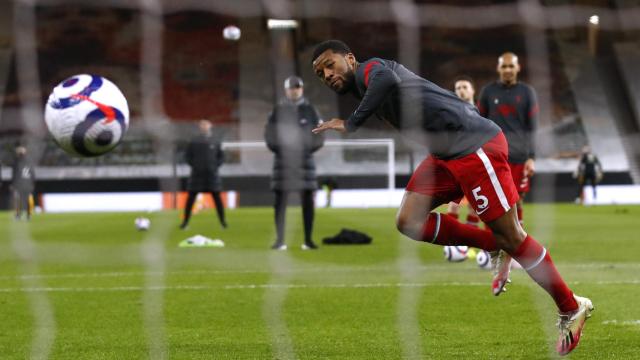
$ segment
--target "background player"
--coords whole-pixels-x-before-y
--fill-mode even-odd
[[[413,239],[441,245],[462,245],[478,247],[487,250],[503,249],[517,260],[534,280],[553,298],[560,311],[557,351],[562,355],[569,353],[578,344],[584,324],[593,309],[592,301],[574,295],[557,271],[547,250],[523,230],[518,220],[514,206],[518,196],[507,161],[507,145],[505,137],[496,125],[480,116],[473,106],[459,99],[455,95],[416,75],[394,61],[375,58],[359,63],[347,45],[337,40],[329,40],[318,45],[313,54],[313,70],[324,83],[339,94],[353,93],[361,102],[347,120],[335,118],[319,125],[313,132],[317,134],[330,129],[342,132],[356,130],[374,113],[397,129],[409,133],[421,132],[432,154],[420,164],[409,181],[396,220],[396,226],[402,233]],[[469,198],[476,212],[492,231],[484,230],[458,222],[451,218],[432,211],[441,204],[460,199],[464,194]]]
[[[537,126],[537,119],[539,108],[535,91],[532,87],[518,80],[518,75],[521,69],[518,58],[514,53],[506,52],[500,56],[498,60],[497,71],[499,75],[499,80],[484,87],[481,92],[478,102],[478,109],[481,115],[493,121],[501,128],[507,139],[509,147],[509,163],[514,181],[520,197],[517,203],[518,220],[522,223],[522,203],[525,195],[530,189],[529,179],[535,174],[535,150],[534,133]]]
[[[603,174],[601,163],[596,155],[592,153],[590,147],[587,145],[582,148],[582,155],[578,166],[573,175],[578,181],[579,189],[578,197],[576,198],[576,202],[580,204],[584,204],[584,188],[589,183],[592,187],[594,200],[597,196],[596,185],[602,180]]]
[[[187,184],[188,195],[184,210],[183,220],[179,229],[186,229],[188,225],[191,215],[193,206],[199,192],[207,192],[211,193],[215,206],[218,219],[222,227],[226,229],[227,225],[225,218],[224,205],[220,193],[222,189],[221,179],[219,175],[219,168],[224,162],[224,153],[221,146],[221,138],[218,134],[214,134],[212,130],[213,125],[208,119],[203,119],[198,122],[198,134],[191,140],[187,146],[185,154],[185,158],[191,169],[191,175]]]
[[[31,204],[35,181],[35,172],[30,159],[27,155],[27,148],[19,144],[15,149],[15,157],[13,165],[11,184],[11,188],[13,192],[15,215],[16,220],[20,220],[23,212],[26,214],[26,220],[30,220],[32,208]]]
[[[521,69],[517,56],[511,52],[506,52],[499,57],[497,67],[499,79],[483,88],[478,101],[478,108],[481,115],[495,122],[503,131],[507,139],[509,151],[509,156],[508,160],[512,176],[518,192],[519,198],[516,204],[518,221],[523,225],[523,203],[524,197],[530,190],[530,179],[535,171],[534,159],[535,155],[534,132],[537,125],[537,117],[539,110],[536,93],[532,87],[518,80],[518,75]],[[503,266],[494,268],[494,271],[498,271],[497,278],[508,277],[511,261],[505,253],[497,254],[493,253],[491,258],[495,262],[500,262]],[[498,295],[505,290],[505,283],[493,282],[494,295]]]
[[[454,90],[457,96],[464,101],[475,106],[475,89],[471,78],[463,76],[456,79],[454,83]],[[479,218],[466,198],[463,198],[462,203],[466,202],[467,206],[467,214],[466,223],[470,225],[478,226],[480,221]],[[457,219],[459,219],[460,204],[451,201],[448,206],[447,214]]]

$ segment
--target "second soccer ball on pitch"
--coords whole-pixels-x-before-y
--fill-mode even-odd
[[[488,252],[483,250],[480,250],[476,256],[476,261],[479,267],[482,269],[488,270],[491,269],[491,261],[490,256]]]
[[[79,74],[66,79],[55,87],[49,97],[45,109],[45,121],[50,133],[58,145],[69,154],[84,157],[95,157],[109,152],[119,144],[128,128],[129,120],[129,110],[126,98],[115,84],[103,77],[95,75]]]
[[[135,219],[135,226],[138,231],[145,231],[149,229],[151,224],[151,223],[150,219],[142,217],[139,217]]]
[[[443,250],[445,259],[452,262],[460,262],[466,260],[468,256],[468,250],[469,250],[467,246],[444,246]]]

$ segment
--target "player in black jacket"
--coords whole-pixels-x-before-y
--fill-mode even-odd
[[[405,235],[413,239],[440,245],[467,245],[490,251],[502,249],[518,261],[532,278],[553,298],[560,312],[558,325],[560,329],[556,350],[563,356],[577,346],[585,322],[594,307],[589,299],[575,296],[557,271],[547,250],[523,230],[518,221],[514,206],[519,197],[507,162],[508,146],[500,128],[489,120],[481,117],[474,106],[461,100],[454,94],[415,74],[396,62],[379,58],[373,58],[360,63],[346,44],[337,40],[330,40],[317,45],[312,57],[313,70],[323,83],[340,94],[352,93],[361,102],[347,120],[334,118],[313,129],[316,134],[330,129],[341,132],[354,131],[374,114],[405,134],[422,137],[432,154],[422,162],[411,177],[396,219],[396,227]],[[458,201],[463,195],[467,196],[479,217],[487,224],[491,231],[460,223],[449,216],[442,216],[433,209],[450,201]],[[507,273],[499,276],[499,282],[507,282]],[[497,293],[501,291],[505,284],[500,284]]]
[[[584,204],[584,190],[585,186],[590,185],[592,186],[593,199],[595,199],[597,195],[596,186],[602,180],[603,172],[601,164],[597,156],[591,152],[589,145],[583,147],[582,154],[579,164],[573,175],[577,179],[579,186],[579,193],[576,202],[580,204]]]
[[[192,208],[197,196],[201,192],[208,192],[212,195],[215,205],[219,221],[223,228],[227,227],[224,210],[224,205],[222,201],[220,193],[222,189],[221,180],[219,174],[219,167],[224,163],[224,155],[221,145],[221,139],[212,132],[212,125],[210,121],[204,119],[199,121],[199,134],[191,140],[187,146],[185,156],[186,162],[191,166],[191,175],[187,184],[188,196],[185,206],[183,221],[179,227],[184,230],[188,225],[192,212]]]
[[[35,178],[35,171],[29,160],[26,147],[22,146],[17,146],[15,150],[15,157],[12,169],[11,189],[13,190],[14,203],[15,207],[15,218],[20,219],[23,212],[26,214],[26,219],[29,220],[31,216],[30,198],[34,190]]]

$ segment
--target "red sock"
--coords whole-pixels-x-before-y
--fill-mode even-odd
[[[571,291],[558,272],[549,254],[543,246],[530,236],[527,236],[524,241],[514,252],[510,254],[528,273],[531,278],[549,293],[556,303],[561,312],[566,312],[576,310],[578,306]]]
[[[478,227],[479,225],[480,220],[478,216],[470,214],[468,214],[466,220],[466,224]]]
[[[461,223],[449,216],[443,216],[439,213],[431,212],[426,222],[423,227],[421,240],[440,245],[463,245],[478,248],[489,251],[497,250],[494,236],[492,232],[487,230],[483,230],[477,227]]]

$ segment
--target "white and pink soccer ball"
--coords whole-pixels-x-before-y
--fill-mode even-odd
[[[129,122],[129,108],[125,97],[115,84],[103,77],[95,75],[80,74],[68,78],[57,85],[49,96],[45,109],[45,121],[50,133],[58,145],[69,154],[84,157],[92,157],[104,154],[115,148],[121,141],[128,128]]]

